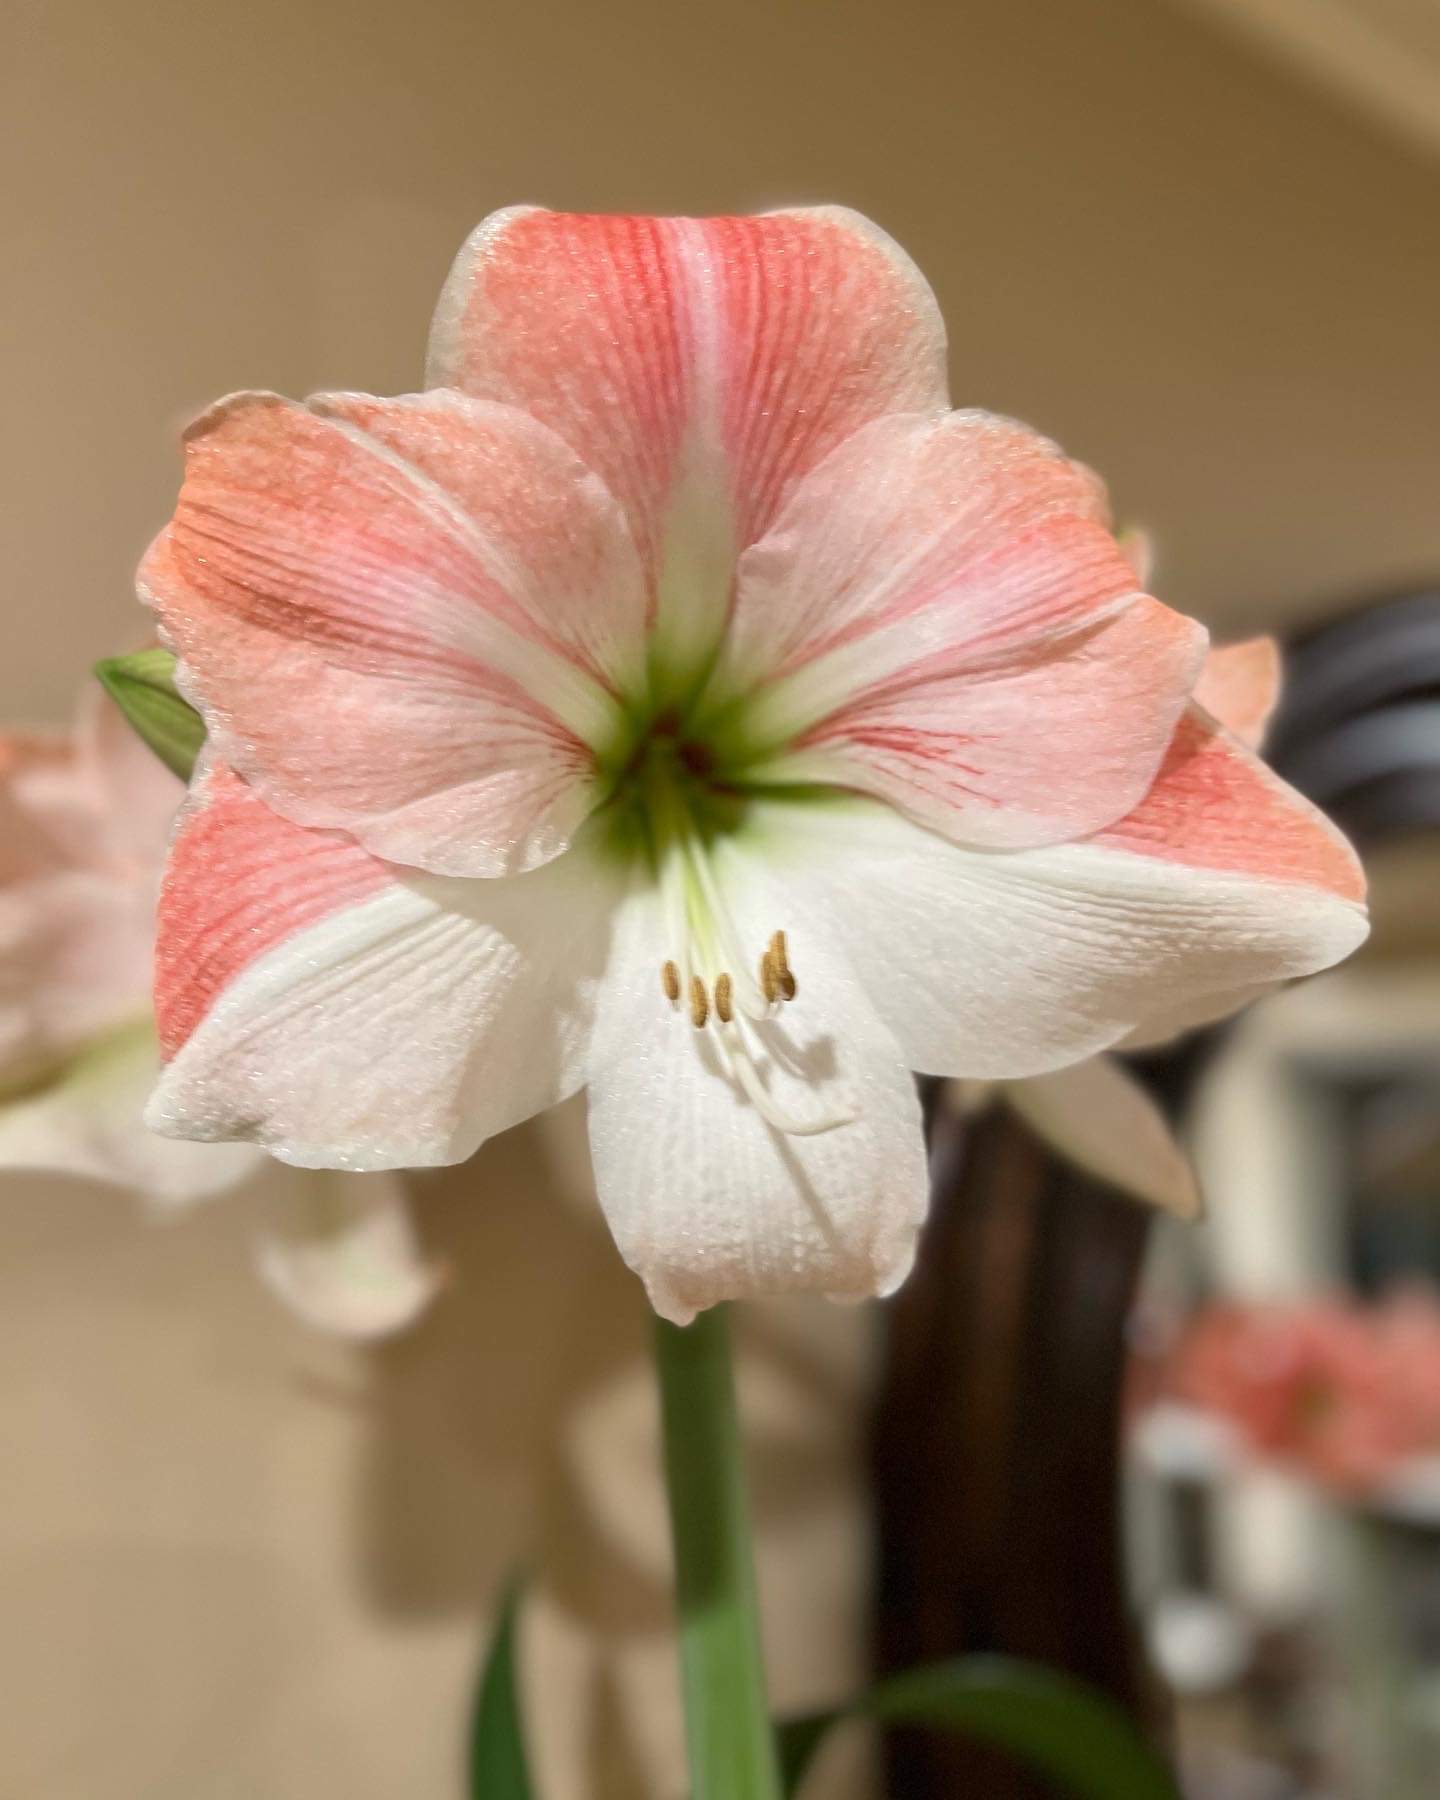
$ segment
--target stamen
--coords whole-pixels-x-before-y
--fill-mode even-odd
[[[698,976],[692,976],[690,983],[689,1009],[692,1023],[696,1029],[703,1029],[709,1017],[709,1000],[704,981]]]
[[[774,964],[771,951],[767,950],[761,957],[759,965],[759,983],[767,1005],[773,1005],[781,998],[781,985],[779,973]]]
[[[714,990],[714,1005],[716,1014],[721,1024],[730,1024],[733,1018],[732,1001],[732,979],[729,973],[723,972],[715,979]]]
[[[796,979],[788,963],[786,936],[784,930],[777,930],[772,936],[766,955],[770,962],[779,996],[788,1002],[795,998],[798,990]]]
[[[662,966],[661,974],[662,986],[666,998],[673,1004],[678,1003],[681,992],[679,972],[676,963],[672,960],[666,960]]]

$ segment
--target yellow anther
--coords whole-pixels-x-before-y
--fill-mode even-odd
[[[673,1004],[679,1001],[681,990],[679,971],[674,961],[668,960],[662,965],[661,976],[663,990],[667,999]]]
[[[709,1000],[705,984],[699,976],[692,976],[690,983],[690,1016],[695,1029],[701,1029],[706,1025],[709,1014]]]
[[[781,930],[773,933],[760,965],[760,984],[768,1005],[779,1000],[789,1001],[794,999],[798,990],[795,976],[789,965],[785,932]]]
[[[723,971],[715,980],[713,997],[716,1014],[721,1023],[729,1024],[733,1019],[732,1000],[732,977]]]

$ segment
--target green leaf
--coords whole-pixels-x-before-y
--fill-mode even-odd
[[[180,779],[188,781],[206,734],[202,716],[181,697],[174,684],[175,657],[168,650],[153,648],[103,660],[95,665],[95,674],[138,736]]]
[[[521,1585],[516,1580],[504,1592],[494,1635],[480,1677],[471,1727],[469,1747],[469,1792],[472,1800],[534,1800],[524,1743],[516,1667],[516,1630]]]
[[[843,1718],[870,1718],[881,1722],[923,1725],[962,1734],[1006,1750],[1084,1800],[1177,1800],[1179,1790],[1169,1769],[1116,1704],[1084,1683],[1037,1665],[1001,1657],[975,1656],[913,1670],[889,1679],[845,1706],[783,1722],[779,1730],[786,1795],[794,1795],[827,1731]]]

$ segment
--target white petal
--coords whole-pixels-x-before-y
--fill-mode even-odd
[[[791,888],[794,914],[775,923],[840,945],[915,1069],[942,1075],[1010,1079],[1057,1069],[1116,1043],[1148,1020],[1241,990],[1315,971],[1346,956],[1366,934],[1363,907],[1318,888],[1234,870],[1207,868],[1087,843],[1011,853],[984,853],[953,845],[880,805],[857,800],[769,807],[758,827],[766,852]]]
[[[63,1078],[25,1097],[0,1105],[0,1167],[74,1174],[127,1187],[164,1206],[172,1207],[206,1198],[238,1185],[265,1159],[252,1145],[178,1142],[158,1136],[144,1126],[142,1113],[161,1066],[153,1030],[146,1022],[76,1061]]]
[[[668,951],[655,900],[639,894],[623,908],[596,1026],[590,1077],[590,1131],[598,1193],[622,1255],[644,1280],[656,1311],[680,1324],[723,1299],[810,1289],[849,1300],[892,1291],[908,1273],[926,1201],[927,1185],[918,1102],[900,1047],[876,1015],[833,941],[797,926],[791,947],[801,993],[764,1032],[757,1066],[772,1098],[804,1119],[854,1106],[854,1120],[818,1135],[793,1136],[768,1125],[726,1069],[715,1029],[697,1030],[663,998],[659,970]],[[779,920],[773,888],[734,853],[725,879],[743,935],[761,949]]]
[[[1119,1042],[1117,1048],[1128,1050],[1143,1050],[1162,1046],[1185,1034],[1228,1018],[1275,989],[1277,983],[1264,983],[1229,992],[1207,995],[1192,1002],[1146,1018],[1138,1027]]]
[[[1110,1185],[1186,1219],[1196,1217],[1202,1205],[1193,1170],[1158,1107],[1117,1059],[1100,1055],[1063,1070],[1005,1085],[1004,1096],[1013,1109],[1060,1155]]]
[[[379,1339],[403,1329],[418,1319],[443,1284],[443,1274],[424,1259],[414,1228],[401,1178],[385,1174],[356,1175],[325,1170],[293,1171],[270,1205],[270,1223],[257,1240],[257,1268],[266,1285],[301,1321],[317,1330],[359,1340]]]

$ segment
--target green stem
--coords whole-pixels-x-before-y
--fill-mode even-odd
[[[725,1308],[716,1306],[684,1330],[656,1320],[656,1357],[661,1397],[665,1468],[674,1541],[682,1681],[693,1800],[779,1800],[782,1790],[775,1739],[768,1715],[743,1467]]]

